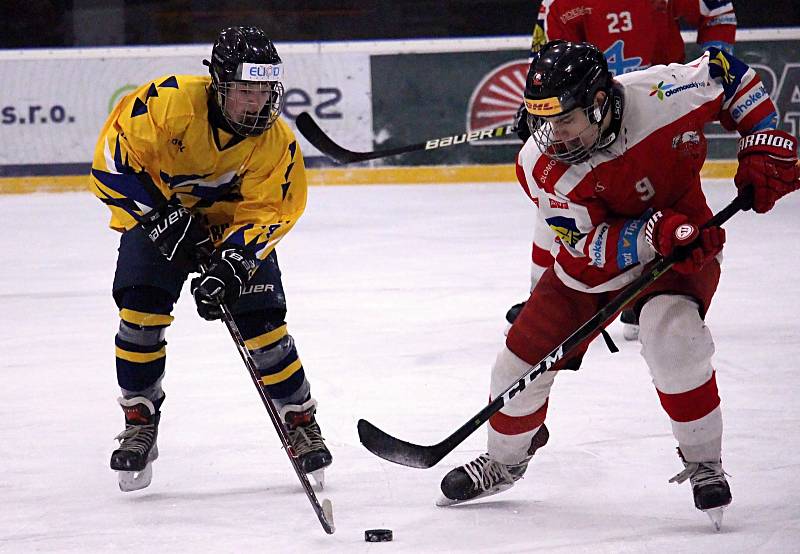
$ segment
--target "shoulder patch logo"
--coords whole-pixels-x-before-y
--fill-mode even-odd
[[[709,63],[713,65],[718,66],[721,72],[721,76],[723,80],[726,84],[731,84],[734,80],[735,77],[729,72],[731,68],[730,63],[727,58],[722,51],[718,51],[714,57],[709,60]]]
[[[675,86],[674,84],[669,84],[665,85],[663,80],[656,85],[652,85],[650,95],[651,96],[657,95],[658,100],[663,101],[665,96],[665,92]]]
[[[574,219],[561,216],[558,216],[545,219],[548,225],[562,242],[574,248],[577,244],[585,235],[579,232],[577,225]]]

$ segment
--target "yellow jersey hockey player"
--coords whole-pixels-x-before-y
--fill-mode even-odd
[[[164,394],[161,384],[165,369],[166,351],[165,333],[173,319],[171,313],[189,273],[205,268],[190,284],[199,315],[208,320],[220,319],[222,302],[229,307],[261,375],[262,384],[279,409],[302,469],[321,479],[322,470],[333,462],[315,418],[316,403],[285,320],[286,304],[275,247],[305,211],[307,185],[303,157],[291,129],[279,118],[283,96],[281,57],[262,30],[254,27],[224,28],[214,44],[208,76],[165,75],[145,84],[121,100],[105,123],[95,150],[91,174],[91,190],[111,211],[110,227],[122,233],[112,293],[120,311],[120,324],[115,338],[117,379],[122,392],[119,402],[125,414],[125,429],[117,438],[121,443],[111,456],[110,467],[118,473],[120,489],[127,491],[148,487],[152,474],[151,462],[158,457],[157,436]]]

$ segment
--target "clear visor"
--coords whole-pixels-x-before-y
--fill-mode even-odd
[[[218,102],[222,110],[223,116],[237,133],[244,136],[258,136],[274,124],[280,114],[283,102],[284,90],[282,83],[278,81],[230,81],[218,83],[217,88]]]
[[[528,113],[528,125],[532,136],[540,151],[553,159],[569,164],[576,164],[586,161],[593,152],[597,150],[601,138],[600,127],[599,123],[591,123],[590,112],[594,110],[594,106],[583,108],[576,108],[567,113],[551,117],[542,117]]]

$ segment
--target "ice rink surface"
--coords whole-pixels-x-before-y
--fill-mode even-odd
[[[0,273],[0,552],[512,552],[727,552],[797,552],[800,547],[800,403],[797,398],[800,357],[800,291],[797,284],[800,250],[800,193],[785,199],[768,215],[738,214],[729,224],[722,281],[707,320],[718,346],[715,361],[726,426],[723,455],[734,499],[719,534],[693,505],[689,486],[667,483],[681,469],[670,430],[636,343],[624,343],[619,322],[609,328],[622,352],[611,355],[599,341],[592,345],[581,372],[560,374],[549,403],[550,443],[536,454],[525,478],[509,491],[478,503],[448,508],[434,507],[440,479],[449,469],[484,452],[485,429],[479,430],[440,464],[429,470],[409,469],[375,458],[358,443],[356,421],[363,417],[401,438],[423,444],[437,443],[479,410],[487,400],[490,367],[502,343],[505,309],[526,297],[534,209],[517,186],[507,185],[312,187],[306,215],[278,248],[289,305],[288,323],[319,403],[319,420],[335,459],[322,494],[333,501],[337,533],[325,536],[299,485],[224,325],[200,320],[185,289],[169,333],[166,391],[153,484],[143,491],[121,494],[107,462],[123,423],[114,371],[114,340],[119,318],[110,294],[118,236],[106,227],[108,210],[88,193],[0,196],[0,218],[7,234],[2,249],[6,269]],[[704,186],[715,211],[733,198],[733,184],[711,180]],[[394,543],[364,543],[365,528],[393,528]]]

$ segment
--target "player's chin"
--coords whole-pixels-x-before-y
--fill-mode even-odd
[[[251,126],[255,126],[258,121],[259,117],[259,113],[246,112],[241,119],[241,125]]]
[[[571,164],[577,164],[588,160],[591,153],[589,149],[579,140],[574,140],[567,142],[563,142],[551,145],[548,149],[547,153],[553,158],[564,163]]]

